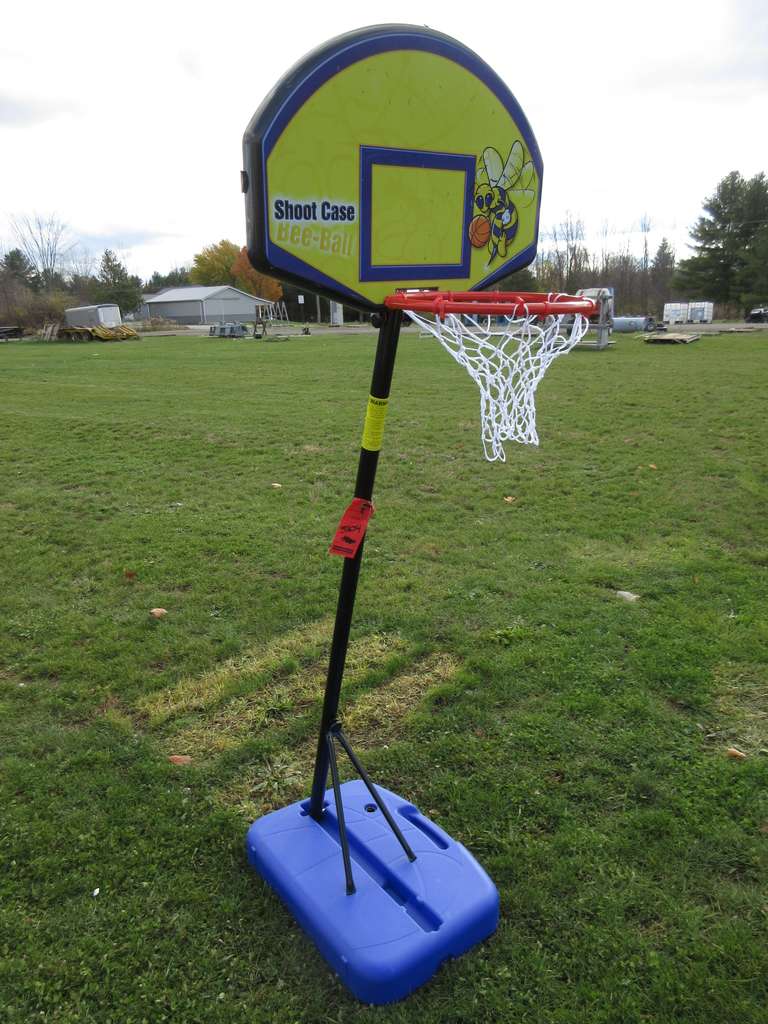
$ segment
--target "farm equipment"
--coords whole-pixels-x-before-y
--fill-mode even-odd
[[[91,306],[75,307],[65,310],[65,323],[48,324],[44,329],[44,339],[51,340],[58,337],[76,341],[101,340],[121,340],[138,337],[137,332],[123,324],[119,308],[113,304],[101,304]]]
[[[210,326],[209,333],[209,337],[230,338],[240,338],[245,337],[247,332],[244,325],[232,322],[228,322]]]
[[[578,347],[599,350],[607,349],[613,343],[610,339],[614,322],[614,287],[594,287],[581,289],[576,292],[577,296],[592,299],[597,305],[597,313],[590,316],[590,328],[595,331],[596,337],[595,341],[581,342]]]
[[[117,340],[122,340],[139,337],[138,333],[133,329],[125,325],[120,325],[113,327],[96,326],[90,327],[72,327],[64,324],[59,331],[59,337],[75,340],[100,340],[104,341]]]
[[[54,322],[45,324],[41,336],[45,340],[65,339],[75,341],[83,341],[98,340],[105,341],[122,340],[139,337],[138,333],[131,328],[121,324],[114,327],[96,326],[76,326]]]

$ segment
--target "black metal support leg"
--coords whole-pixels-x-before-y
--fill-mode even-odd
[[[355,754],[339,725],[335,724],[331,730],[330,736],[335,737],[343,748],[355,769],[358,773],[410,861],[415,861],[416,857],[396,822],[363,766]]]
[[[327,733],[326,744],[331,774],[338,825],[345,877],[347,896],[356,893],[351,864],[351,860],[339,780],[333,734]]]
[[[327,740],[331,727],[336,720],[360,567],[364,546],[363,541],[354,558],[344,560],[318,743],[311,797],[310,813],[314,819],[319,821],[323,813],[323,803],[327,782],[330,755]],[[382,313],[370,393],[374,398],[387,399],[389,395],[402,317],[401,311],[388,310]],[[355,490],[355,497],[371,501],[379,452],[361,447]]]

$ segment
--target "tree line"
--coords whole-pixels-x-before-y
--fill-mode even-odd
[[[573,293],[584,288],[609,286],[614,288],[618,313],[662,316],[663,304],[669,300],[675,289],[676,260],[674,249],[666,238],[662,239],[653,255],[649,251],[648,239],[651,223],[648,217],[642,219],[643,244],[641,255],[634,253],[628,243],[618,250],[610,247],[611,238],[607,230],[602,233],[602,243],[597,251],[590,251],[585,240],[585,229],[582,220],[570,216],[550,230],[540,242],[536,259],[532,267],[522,273],[526,275],[521,282],[519,273],[512,275],[493,287],[506,287],[537,291]]]
[[[0,321],[34,327],[47,319],[62,319],[64,308],[79,305],[115,302],[123,310],[133,310],[141,302],[142,284],[140,277],[131,274],[113,250],[107,248],[98,260],[70,239],[67,227],[56,215],[15,217],[11,223],[16,244],[0,257]]]
[[[167,288],[190,285],[231,285],[272,301],[284,298],[283,286],[277,280],[255,271],[249,262],[245,248],[226,240],[207,246],[194,256],[190,266],[176,267],[165,273],[156,271],[145,281],[129,271],[125,264],[113,250],[107,248],[97,259],[71,239],[67,225],[55,215],[36,215],[13,218],[11,222],[15,245],[0,255],[0,323],[38,326],[46,320],[63,320],[65,308],[106,303],[118,305],[124,315],[140,311],[143,293],[156,293]]]
[[[570,293],[587,287],[614,286],[619,313],[661,316],[666,301],[705,300],[716,303],[716,315],[739,317],[755,306],[768,304],[768,179],[763,172],[748,179],[735,170],[718,182],[713,194],[704,200],[703,211],[690,232],[693,256],[678,261],[671,243],[664,237],[652,255],[649,250],[648,239],[652,224],[647,214],[640,221],[643,248],[639,255],[627,244],[621,249],[612,248],[610,232],[604,228],[598,251],[588,249],[583,221],[570,215],[541,238],[535,263],[527,270],[509,276],[492,287]]]
[[[542,235],[534,264],[495,283],[493,288],[572,293],[584,287],[614,286],[619,312],[660,316],[666,301],[704,298],[717,304],[716,315],[740,316],[753,306],[768,304],[768,179],[763,172],[747,179],[735,170],[724,177],[703,204],[703,212],[690,232],[693,255],[678,262],[671,243],[664,237],[653,253],[649,251],[650,216],[640,218],[642,245],[639,255],[628,244],[616,249],[610,232],[604,227],[597,248],[589,248],[583,221],[571,215]],[[298,303],[299,289],[254,270],[244,248],[226,239],[204,247],[187,266],[176,267],[165,273],[156,271],[145,281],[131,273],[115,252],[107,248],[97,260],[72,241],[66,225],[56,215],[15,217],[11,223],[15,244],[0,257],[0,322],[35,326],[47,319],[62,319],[65,307],[115,302],[124,314],[140,310],[143,292],[156,293],[166,288],[188,285],[230,285],[271,301],[285,300],[291,318],[316,315],[310,295],[302,306]]]

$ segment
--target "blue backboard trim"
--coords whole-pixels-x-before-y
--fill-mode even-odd
[[[431,276],[436,279],[467,278],[471,268],[471,249],[467,230],[472,210],[475,168],[475,157],[468,155],[383,147],[360,146],[360,281],[421,280]],[[464,198],[461,234],[462,242],[460,262],[447,264],[402,264],[392,265],[372,264],[373,237],[372,216],[372,174],[374,165],[410,167],[438,170],[460,171],[464,173]]]
[[[357,61],[373,55],[400,49],[430,52],[451,60],[470,71],[490,89],[515,121],[535,167],[540,191],[543,183],[543,162],[538,145],[527,118],[506,84],[478,55],[456,40],[430,29],[404,25],[382,25],[350,32],[325,44],[303,59],[283,78],[253,117],[245,135],[245,149],[252,154],[245,159],[255,187],[258,181],[261,202],[254,194],[248,217],[248,247],[252,262],[269,272],[274,272],[297,285],[304,284],[332,297],[349,300],[355,306],[371,309],[377,308],[375,303],[289,253],[269,238],[267,160],[286,125],[311,95],[336,74]],[[538,235],[538,215],[533,244],[511,260],[503,264],[475,287],[485,287],[514,270],[528,265],[535,258]],[[405,279],[398,269],[391,279]]]

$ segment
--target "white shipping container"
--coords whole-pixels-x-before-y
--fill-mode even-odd
[[[663,311],[663,322],[671,324],[687,322],[688,314],[688,303],[665,303]]]
[[[711,323],[713,318],[713,303],[705,301],[696,301],[688,303],[688,322],[693,323]]]
[[[122,322],[119,306],[112,304],[101,304],[97,305],[70,308],[65,310],[65,319],[68,326],[95,327],[99,326],[110,327],[120,326]]]

